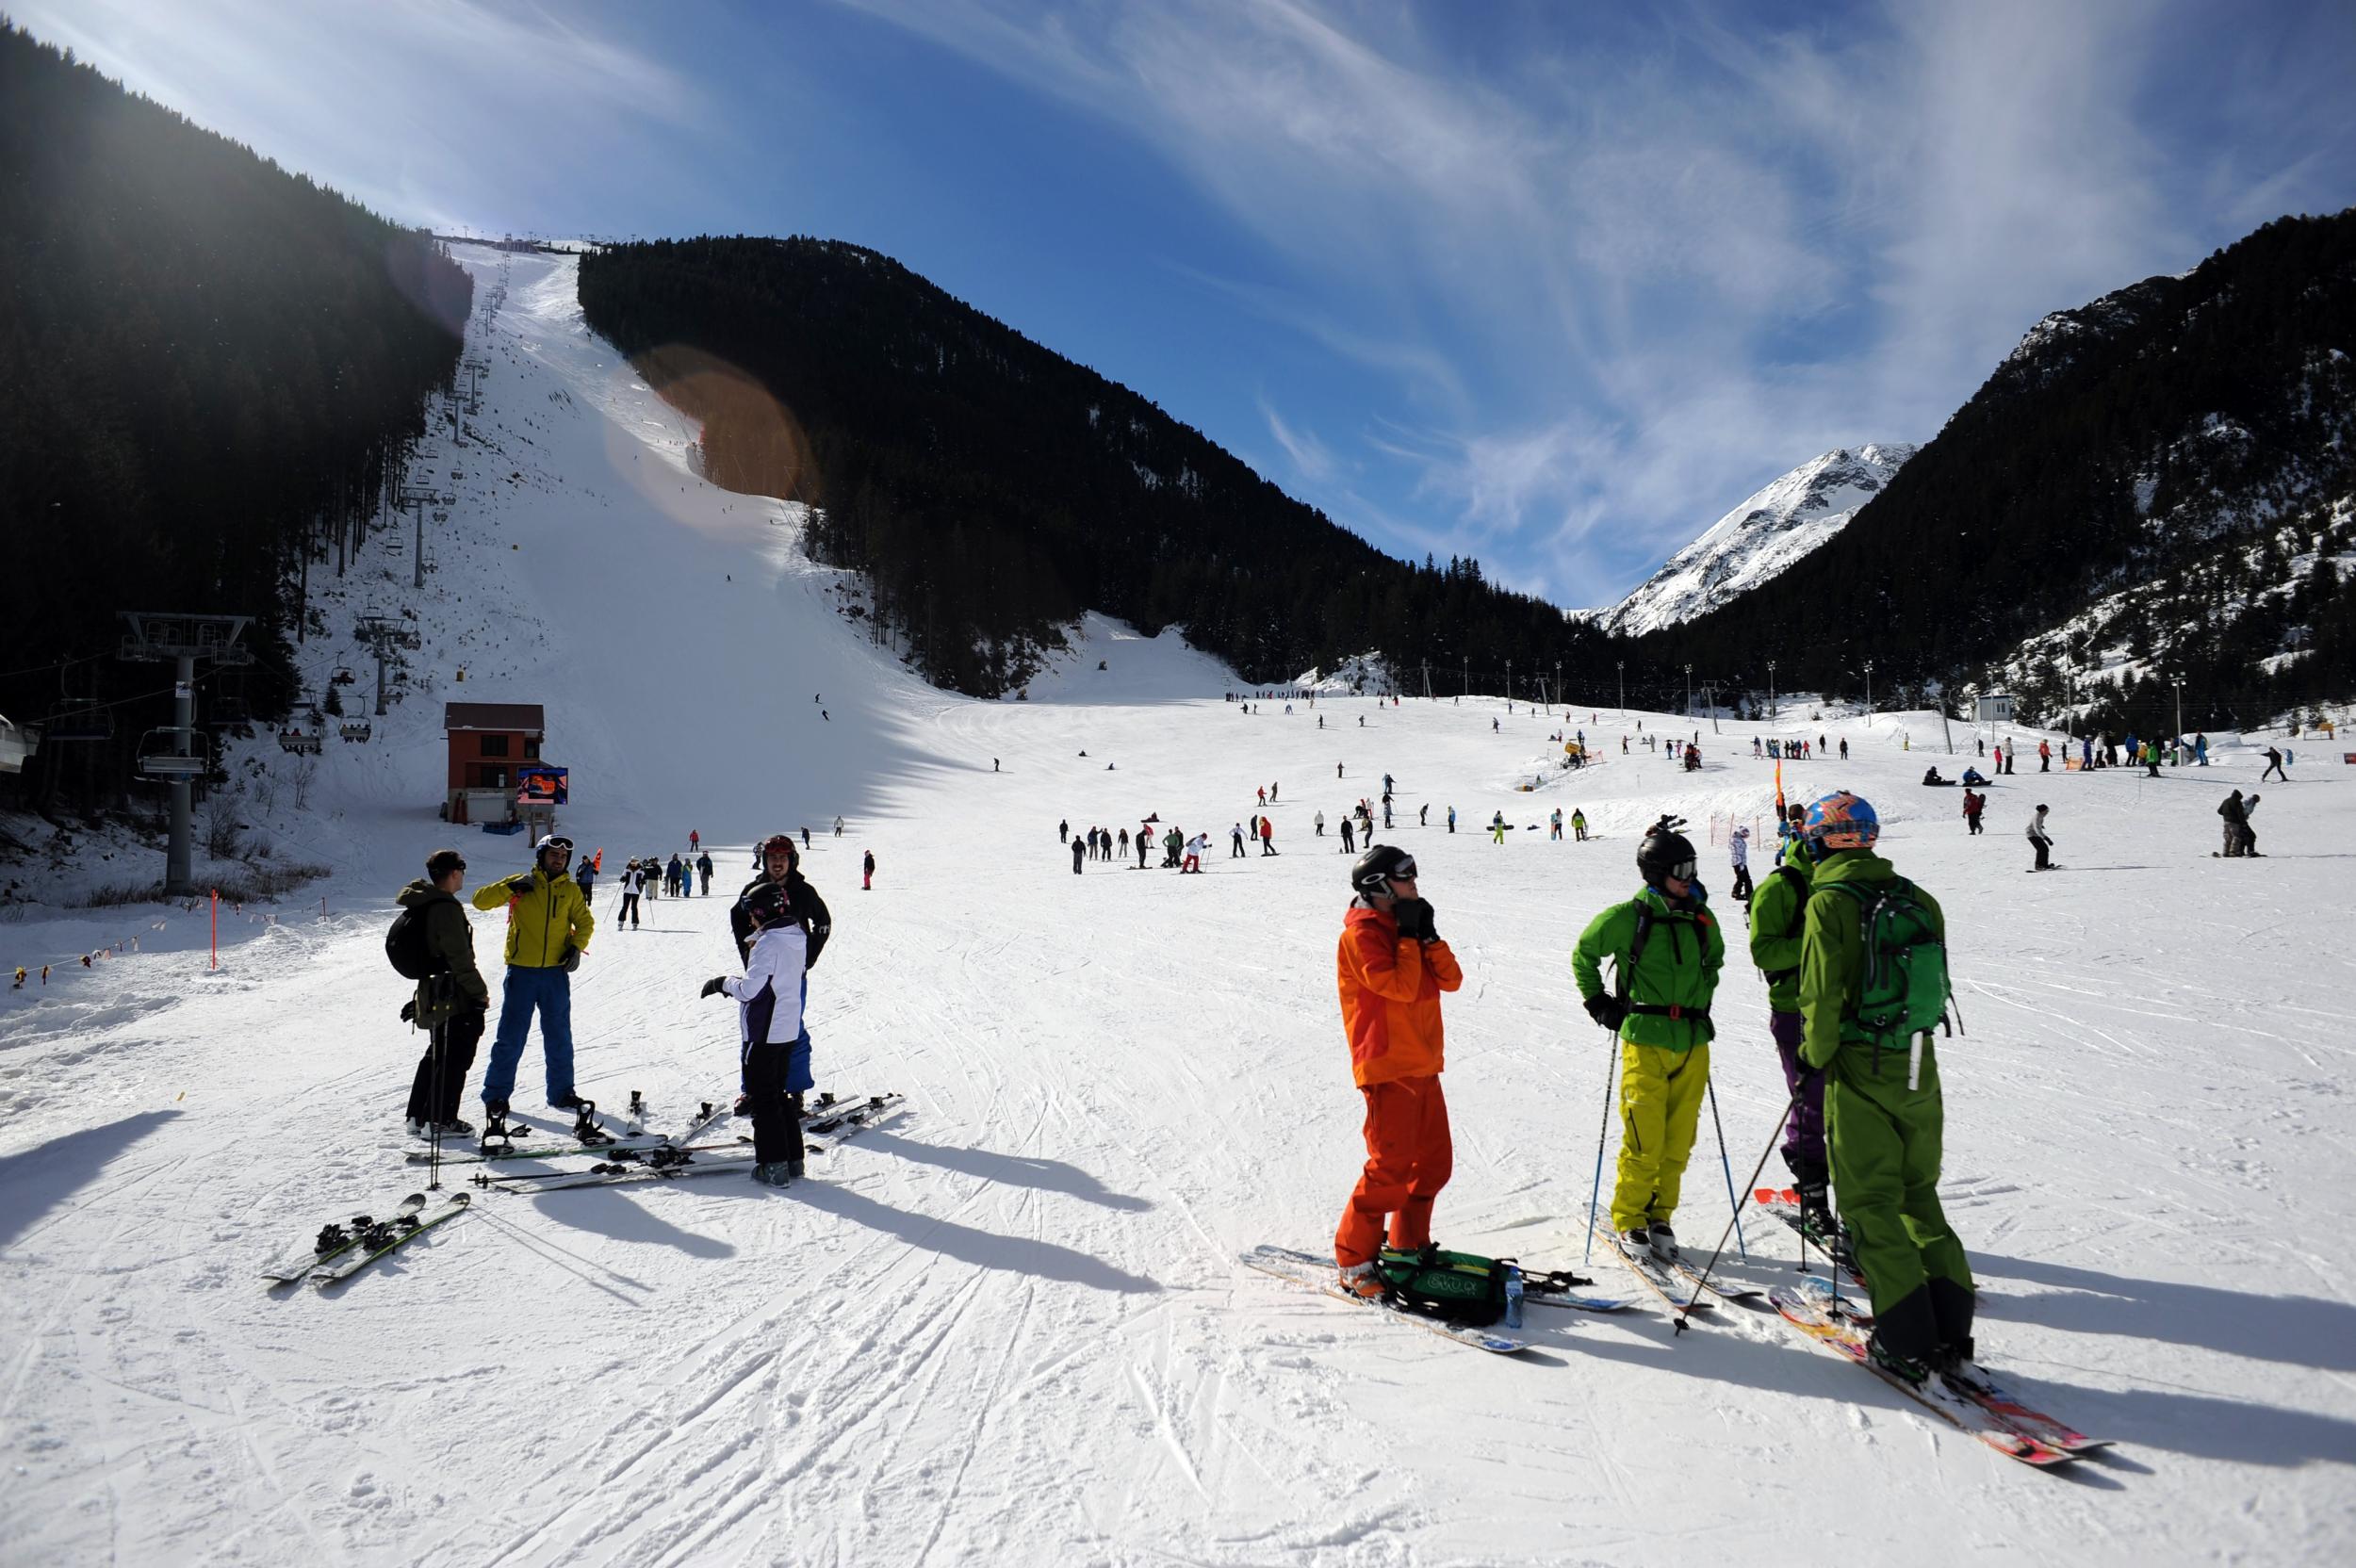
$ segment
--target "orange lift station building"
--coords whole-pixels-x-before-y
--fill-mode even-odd
[[[444,726],[448,746],[448,772],[444,815],[450,822],[463,825],[472,820],[502,821],[508,817],[515,795],[517,767],[540,760],[545,732],[543,705],[452,702],[445,705]]]

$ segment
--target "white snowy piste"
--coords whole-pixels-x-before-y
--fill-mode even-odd
[[[2001,777],[1990,808],[2006,826],[2048,802],[2069,868],[2036,877],[2017,831],[1967,836],[1957,792],[1918,784],[1941,726],[1926,712],[1756,725],[1489,701],[1235,703],[1172,694],[1183,652],[1163,640],[1099,638],[1057,701],[963,701],[910,680],[793,549],[786,509],[711,490],[668,457],[682,434],[564,306],[566,261],[460,248],[511,302],[479,341],[494,369],[451,508],[417,671],[548,705],[580,798],[563,828],[617,861],[702,840],[741,882],[761,836],[810,822],[805,870],[835,915],[806,1008],[821,1092],[907,1095],[777,1194],[744,1179],[505,1182],[333,1291],[265,1288],[255,1272],[335,1222],[391,1215],[421,1183],[400,1117],[417,1053],[381,943],[394,891],[437,841],[461,841],[473,885],[523,864],[522,845],[438,825],[440,737],[413,698],[372,743],[323,758],[305,813],[278,803],[290,845],[334,863],[328,919],[286,917],[227,951],[221,975],[159,943],[0,1003],[0,1557],[10,1562],[609,1563],[1658,1561],[1697,1540],[1769,1561],[1812,1555],[1831,1531],[1855,1560],[2337,1561],[2356,1523],[2356,1303],[2341,1260],[2356,1254],[2344,879],[2356,791],[2303,745],[2258,820],[2266,860],[2217,860],[2217,802],[2263,765],[2238,743],[2205,769]],[[1466,977],[1446,1014],[1454,1177],[1437,1200],[1435,1240],[1639,1290],[1616,1261],[1580,1262],[1595,1133],[1616,1054],[1577,1007],[1567,950],[1589,915],[1633,891],[1635,834],[1664,811],[1688,817],[1713,890],[1728,870],[1709,825],[1768,818],[1774,772],[1750,739],[1807,733],[1826,760],[1783,765],[1794,799],[1849,787],[1877,807],[1884,853],[1942,902],[1968,1036],[1941,1040],[1946,1204],[1983,1290],[1978,1349],[2021,1396],[2119,1445],[2073,1485],[2034,1474],[1749,1306],[1727,1301],[1680,1337],[1651,1297],[1617,1315],[1532,1307],[1514,1355],[1482,1355],[1243,1266],[1261,1243],[1320,1257],[1365,1154],[1333,969],[1347,889],[1334,827],[1393,773],[1400,844]],[[738,1020],[695,991],[734,959],[721,876],[712,898],[657,899],[633,932],[612,927],[613,889],[571,992],[580,1091],[682,1135],[738,1088]],[[1758,974],[1736,956],[1721,979],[1711,1068],[1736,1178],[1770,1141],[1786,1097]],[[1273,820],[1276,857],[1211,855],[1198,877],[1070,858],[1055,825],[1217,833],[1256,812]],[[1792,1233],[1760,1218],[1719,1266],[1729,1289],[1793,1280]],[[1704,1247],[1727,1211],[1714,1137],[1703,1134],[1677,1227]],[[0,926],[28,944],[87,947],[96,912]],[[1689,774],[1641,739],[1699,731],[1704,767]],[[535,1040],[515,1099],[545,1132],[570,1124],[541,1110]],[[1562,728],[1586,731],[1597,764],[1558,770]],[[500,919],[476,915],[477,951],[496,985]],[[1554,806],[1583,812],[1591,841],[1550,840]]]

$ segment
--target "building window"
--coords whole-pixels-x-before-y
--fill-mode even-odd
[[[480,756],[504,758],[510,755],[509,737],[505,734],[482,736],[480,743]]]
[[[485,789],[504,789],[507,784],[507,769],[501,766],[478,766],[477,771],[478,782],[476,787]]]
[[[527,737],[524,743],[524,757],[528,760],[538,760],[541,755],[541,741],[535,737]]]

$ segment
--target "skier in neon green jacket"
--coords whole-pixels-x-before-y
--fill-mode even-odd
[[[1636,859],[1647,885],[1632,898],[1599,912],[1580,936],[1572,959],[1575,978],[1588,1014],[1620,1039],[1623,1137],[1612,1201],[1612,1223],[1627,1250],[1648,1250],[1662,1260],[1675,1260],[1677,1246],[1672,1226],[1708,1081],[1712,1027],[1709,1010],[1726,952],[1723,933],[1695,877],[1695,853],[1691,841],[1674,831],[1657,830],[1643,841]],[[1608,956],[1625,985],[1605,990],[1599,966]]]
[[[1890,1028],[1882,977],[1936,963],[1938,1003],[1944,1011],[1944,915],[1934,898],[1899,877],[1891,863],[1873,853],[1879,825],[1870,804],[1842,791],[1820,799],[1808,811],[1803,842],[1815,866],[1802,941],[1797,999],[1805,1028],[1801,1060],[1823,1077],[1828,1151],[1834,1192],[1857,1266],[1866,1278],[1875,1320],[1872,1349],[1877,1364],[1912,1381],[1972,1358],[1975,1288],[1965,1250],[1946,1219],[1937,1195],[1942,1151],[1943,1107],[1936,1053],[1926,1028]],[[1882,935],[1869,952],[1868,919]]]

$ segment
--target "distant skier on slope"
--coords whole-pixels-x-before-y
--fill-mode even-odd
[[[1431,905],[1420,898],[1415,859],[1393,846],[1372,846],[1355,861],[1350,875],[1354,897],[1346,913],[1336,958],[1340,1008],[1354,1079],[1366,1106],[1366,1162],[1337,1227],[1333,1251],[1344,1287],[1367,1298],[1380,1298],[1384,1286],[1374,1266],[1383,1246],[1413,1250],[1430,1244],[1432,1206],[1452,1173],[1452,1144],[1440,1077],[1445,1066],[1440,995],[1462,988],[1463,972],[1447,943],[1436,936]]]
[[[1750,835],[1748,825],[1736,825],[1729,838],[1729,853],[1732,874],[1730,895],[1735,901],[1748,903],[1752,897],[1753,884],[1747,862]]]
[[[1678,1249],[1672,1224],[1708,1082],[1713,1028],[1710,1009],[1726,952],[1723,932],[1706,905],[1693,844],[1680,833],[1658,828],[1642,842],[1635,859],[1644,885],[1634,897],[1603,909],[1587,924],[1573,952],[1573,974],[1586,1012],[1619,1037],[1623,1135],[1612,1201],[1612,1224],[1626,1248],[1674,1262]],[[1615,989],[1604,990],[1600,965],[1607,956],[1614,962]]]
[[[710,896],[711,881],[713,870],[713,864],[708,852],[699,854],[695,866],[700,879],[700,896]]]
[[[1831,1178],[1857,1266],[1867,1279],[1875,1323],[1869,1348],[1877,1364],[1913,1383],[1972,1358],[1975,1285],[1963,1246],[1948,1223],[1937,1196],[1943,1135],[1943,1104],[1932,1030],[1943,1015],[1948,993],[1943,914],[1937,901],[1873,853],[1879,824],[1870,804],[1843,791],[1822,798],[1808,808],[1803,843],[1814,868],[1802,943],[1798,1001],[1804,1022],[1803,1063],[1823,1076]]]
[[[2039,872],[2052,869],[2050,855],[2053,840],[2047,826],[2049,807],[2039,803],[2028,824],[2025,836],[2035,850],[2035,863],[2031,869]]]

